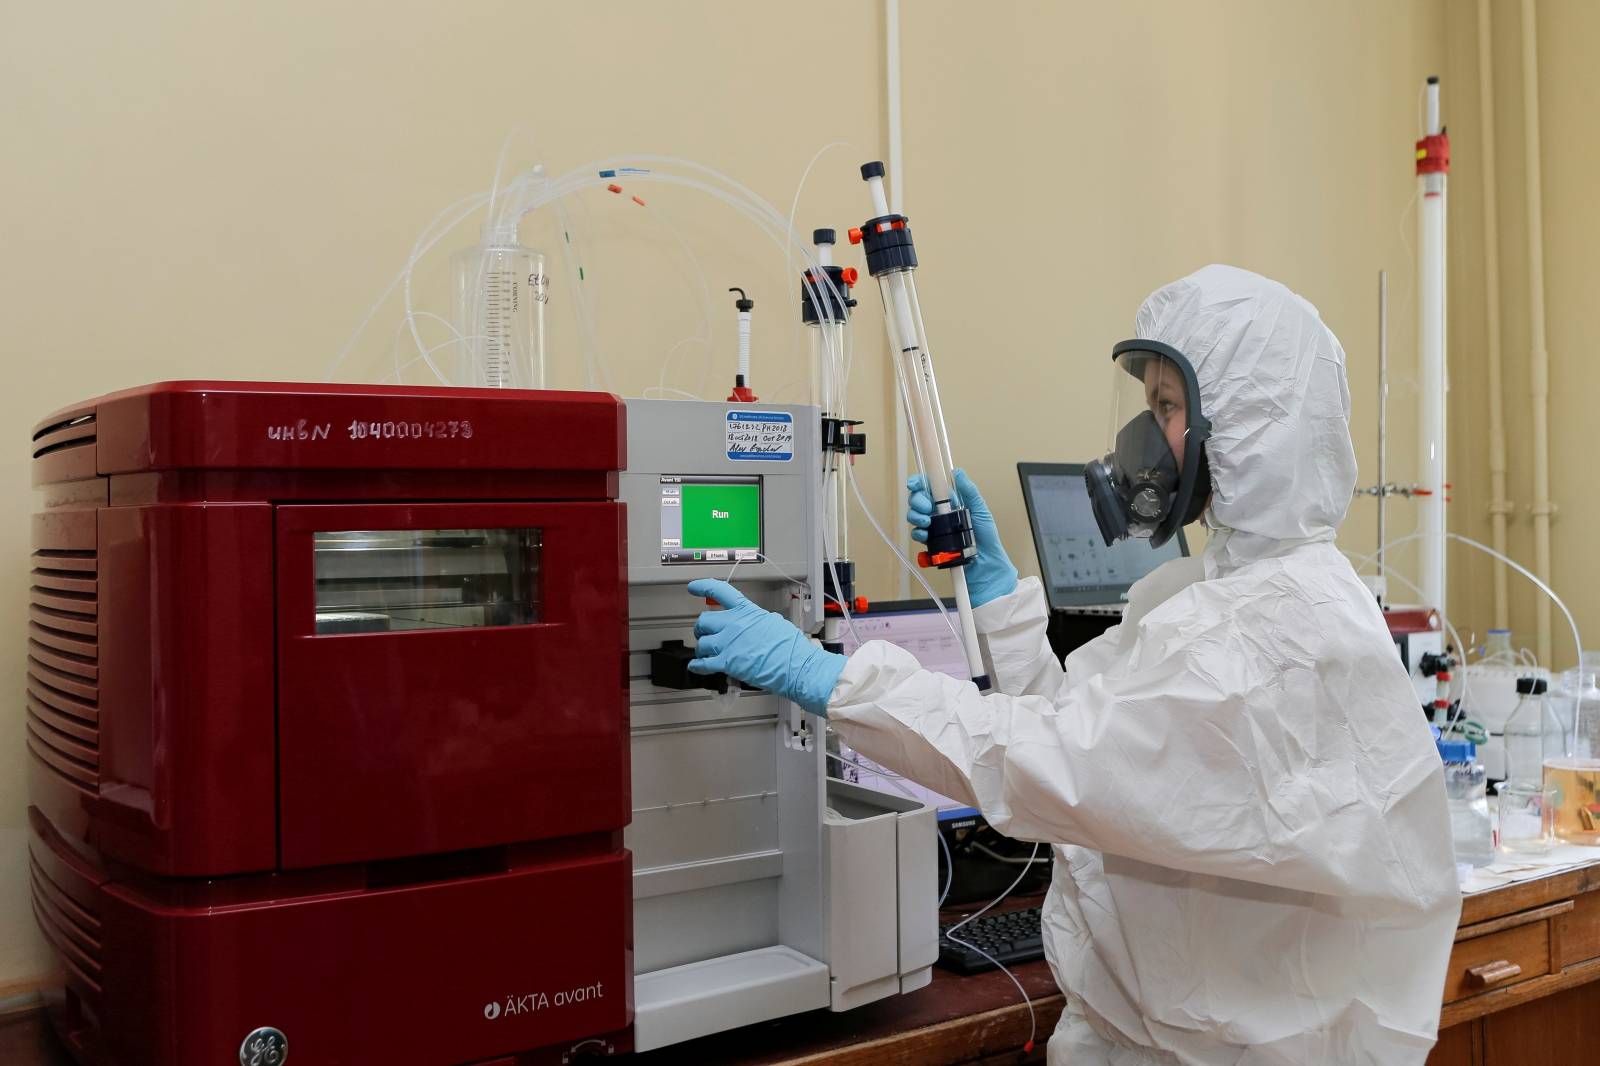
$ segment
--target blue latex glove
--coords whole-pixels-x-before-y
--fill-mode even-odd
[[[956,503],[969,509],[978,554],[965,568],[969,593],[974,606],[981,606],[1016,590],[1018,583],[1018,572],[1003,548],[992,513],[973,482],[962,469],[954,470]],[[912,538],[925,544],[934,506],[925,476],[917,473],[908,480],[909,499],[906,520],[912,527]]]
[[[712,597],[725,609],[702,611],[693,630],[698,639],[697,656],[687,667],[696,674],[723,673],[791,700],[809,712],[824,717],[828,699],[847,661],[845,656],[823,650],[785,618],[755,605],[729,583],[711,578],[689,582],[688,591],[698,597]]]

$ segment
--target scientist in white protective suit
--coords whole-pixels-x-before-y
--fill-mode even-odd
[[[1145,537],[1158,544],[1204,512],[1210,535],[1202,557],[1171,560],[1132,587],[1124,621],[1058,664],[1046,641],[1047,610],[1038,580],[1018,581],[978,490],[962,475],[956,490],[971,512],[979,554],[967,571],[996,693],[920,667],[908,651],[873,641],[848,658],[827,652],[723,582],[697,581],[690,588],[723,604],[699,618],[697,672],[723,672],[791,698],[826,720],[855,750],[932,789],[971,804],[1002,834],[1054,845],[1054,879],[1042,914],[1047,956],[1068,1003],[1048,1050],[1051,1064],[1081,1065],[1422,1064],[1436,1036],[1443,982],[1460,907],[1440,759],[1377,605],[1333,542],[1356,480],[1343,350],[1311,305],[1281,285],[1240,269],[1213,265],[1153,293],[1137,313],[1137,339],[1116,345],[1111,371],[1120,431],[1086,478],[1104,538]],[[914,478],[909,522],[926,528],[933,504]]]

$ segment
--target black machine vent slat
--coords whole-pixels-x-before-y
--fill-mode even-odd
[[[37,442],[65,430],[80,430],[92,438],[95,434],[96,415],[92,413],[86,413],[72,418],[42,426],[34,432],[32,439]]]
[[[34,913],[40,928],[59,954],[71,978],[78,982],[84,990],[95,996],[100,994],[103,957],[101,920],[90,905],[74,897],[58,884],[34,856],[30,855],[30,888]]]

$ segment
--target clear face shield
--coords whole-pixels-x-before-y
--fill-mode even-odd
[[[1210,424],[1202,412],[1196,373],[1180,351],[1156,341],[1130,340],[1115,345],[1109,448],[1104,457],[1086,465],[1085,476],[1096,519],[1107,545],[1128,537],[1147,539],[1153,547],[1160,547],[1184,525],[1200,517],[1212,489],[1203,445],[1210,434]]]

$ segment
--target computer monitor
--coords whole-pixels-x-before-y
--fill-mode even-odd
[[[1107,548],[1094,516],[1085,481],[1083,464],[1018,462],[1018,470],[1049,606],[1054,612],[1123,605],[1132,584],[1168,560],[1189,554],[1182,529],[1160,549],[1152,549],[1144,539],[1125,539]]]
[[[924,668],[969,681],[969,674],[962,642],[931,600],[875,602],[868,613],[852,615],[851,626],[843,627],[842,642],[847,656],[869,640],[887,640],[912,654]],[[843,763],[836,768],[838,776],[882,792],[912,795],[935,809],[940,824],[978,817],[975,809],[903,778],[887,776],[889,772],[854,750],[842,747],[840,754],[860,766]],[[954,602],[947,600],[946,607],[954,620]]]

